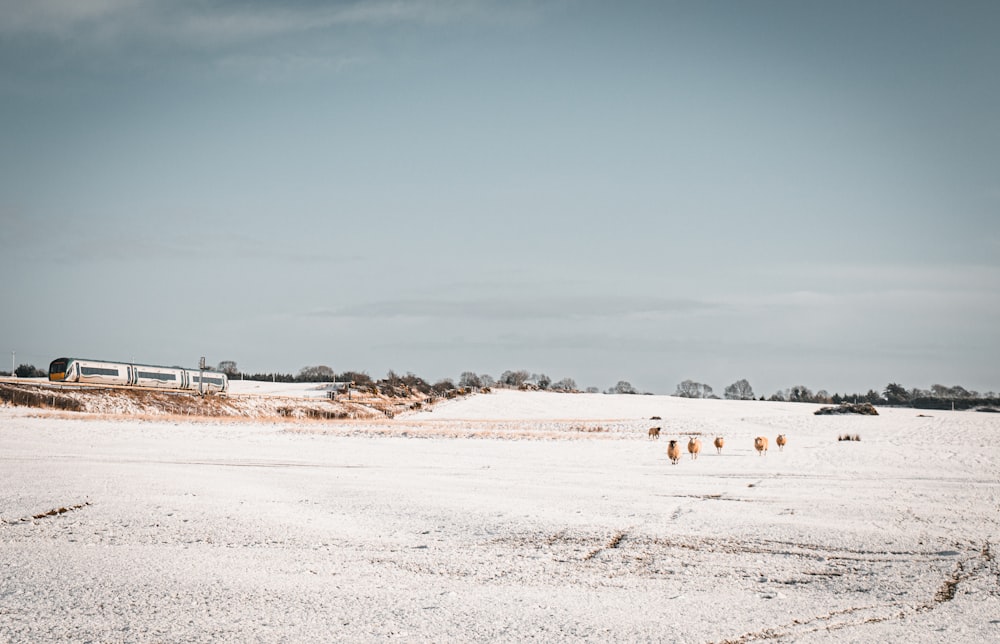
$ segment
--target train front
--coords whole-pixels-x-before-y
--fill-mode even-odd
[[[72,363],[71,359],[63,357],[64,358],[57,358],[50,363],[48,377],[50,381],[62,381],[66,380],[67,373]]]

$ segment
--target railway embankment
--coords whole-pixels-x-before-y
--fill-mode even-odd
[[[351,419],[386,419],[420,404],[427,404],[423,398],[382,397],[376,394],[354,395],[349,399],[312,398],[295,396],[244,394],[202,395],[191,392],[103,386],[83,387],[25,379],[20,381],[7,380],[0,383],[0,405],[7,405],[111,416],[175,416],[246,419],[303,419],[326,420]]]

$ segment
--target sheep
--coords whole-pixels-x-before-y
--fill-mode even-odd
[[[779,434],[776,439],[776,443],[779,447],[779,451],[783,451],[783,448],[787,441],[787,437],[783,434]]]
[[[670,440],[668,446],[667,453],[673,465],[679,462],[681,454],[679,445],[677,440]]]
[[[768,448],[768,438],[763,436],[757,436],[754,441],[754,445],[759,455],[766,455]]]
[[[657,439],[659,438],[661,427],[653,427],[648,430],[648,435],[649,439]]]
[[[721,454],[722,449],[724,445],[724,440],[722,436],[717,436],[714,440],[714,445],[717,449],[717,453]]]
[[[690,437],[687,447],[688,451],[691,455],[692,460],[697,459],[699,453],[701,448],[701,443],[700,439],[694,437]]]

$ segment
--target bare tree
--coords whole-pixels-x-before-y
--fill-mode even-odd
[[[458,385],[463,388],[478,388],[482,386],[482,381],[480,377],[473,372],[467,371],[461,374]]]
[[[431,385],[421,378],[411,372],[407,372],[406,376],[402,377],[403,383],[412,390],[428,395],[433,392]]]
[[[225,361],[221,361],[218,365],[217,370],[230,376],[235,375],[239,373],[236,362],[227,360]]]
[[[335,380],[335,372],[329,367],[322,364],[317,366],[308,366],[301,369],[296,379],[302,382],[327,382]]]
[[[345,371],[338,375],[338,380],[345,382],[353,382],[359,385],[365,385],[373,383],[371,377],[365,372]]]
[[[686,380],[678,384],[674,395],[678,397],[695,398],[710,398],[714,396],[712,387],[708,385],[690,380]]]
[[[741,379],[726,387],[724,395],[726,399],[735,400],[753,400],[755,397],[753,390],[749,383],[746,379]]]
[[[607,393],[612,394],[638,394],[637,390],[628,382],[623,380],[618,382],[615,387],[607,389]]]
[[[551,384],[551,379],[547,375],[543,374],[532,374],[531,379],[538,387],[540,389],[544,390],[549,388]]]
[[[578,390],[575,381],[571,378],[564,378],[559,381],[551,385],[551,389],[558,391],[568,392]]]
[[[455,389],[454,383],[449,379],[445,378],[445,379],[440,380],[432,385],[433,392],[439,395],[444,395],[448,392]]]
[[[811,390],[807,387],[803,385],[796,385],[791,388],[788,397],[788,402],[811,402],[814,400],[814,396]]]
[[[525,384],[531,377],[531,374],[525,370],[512,371],[508,371],[503,372],[500,378],[500,384],[518,388]]]

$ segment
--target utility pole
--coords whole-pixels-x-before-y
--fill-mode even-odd
[[[200,359],[199,367],[200,371],[199,380],[199,394],[203,396],[203,387],[204,371],[206,367],[206,359],[203,355]]]
[[[16,370],[15,365],[16,361],[15,354],[16,356],[15,351],[12,350],[12,363],[11,376],[12,378],[16,378]]]

